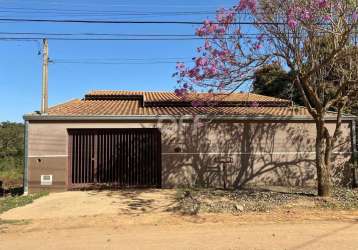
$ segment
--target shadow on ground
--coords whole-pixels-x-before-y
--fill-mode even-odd
[[[159,189],[123,189],[119,190],[93,190],[89,191],[89,196],[94,196],[100,194],[104,195],[112,199],[112,204],[118,206],[119,214],[147,213],[154,212],[167,212],[169,208],[175,206],[177,202],[176,195],[176,190],[170,189],[171,190]]]
[[[338,209],[358,209],[358,190],[346,189],[335,189],[331,198],[325,199],[318,197],[314,188],[270,187],[266,186],[264,187],[248,187],[237,190],[209,189],[195,189],[191,188],[185,189],[128,189],[107,191],[105,190],[89,191],[90,196],[102,195],[111,199],[111,203],[120,214],[133,214],[157,212],[170,212],[194,215],[200,213],[231,213],[254,212],[267,212],[277,208],[301,208],[308,209],[315,208]]]

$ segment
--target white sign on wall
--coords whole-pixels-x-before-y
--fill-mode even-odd
[[[52,185],[53,179],[53,175],[41,175],[41,185],[47,186]]]

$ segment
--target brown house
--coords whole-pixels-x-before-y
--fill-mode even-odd
[[[47,114],[33,113],[24,116],[26,126],[25,192],[32,192],[44,189],[59,191],[96,185],[127,187],[164,187],[187,186],[222,187],[238,186],[249,184],[292,185],[314,185],[316,173],[314,166],[315,152],[315,125],[305,107],[293,107],[289,101],[255,94],[241,93],[217,97],[209,103],[205,101],[207,94],[193,95],[184,100],[169,92],[93,91],[80,100],[76,99],[50,108]],[[347,163],[350,159],[353,151],[355,128],[354,117],[344,116],[341,137],[337,146],[334,150],[334,179],[337,184],[344,185],[352,181],[352,175]],[[327,116],[327,121],[334,129],[334,114]],[[201,105],[194,107],[191,102],[200,100]]]

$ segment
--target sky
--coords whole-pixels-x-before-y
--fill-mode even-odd
[[[54,62],[49,64],[49,106],[77,98],[82,98],[88,91],[100,89],[113,90],[174,91],[177,81],[171,76],[175,71],[175,61],[189,62],[195,55],[195,49],[202,44],[198,40],[183,41],[66,41],[52,40],[49,36],[49,57]],[[180,1],[168,0],[153,0],[149,1],[141,0],[101,0],[78,0],[46,1],[38,0],[0,0],[0,18],[62,19],[111,20],[201,21],[209,17],[213,17],[215,10],[221,7],[229,7],[235,4],[236,0],[194,0],[184,0]],[[0,121],[12,121],[21,122],[23,114],[40,110],[41,94],[42,56],[39,52],[41,48],[41,40],[21,41],[0,40]],[[38,23],[19,22],[0,22],[0,38],[16,36],[3,33],[9,32],[14,33],[68,33],[72,34],[85,33],[149,34],[194,34],[198,25],[111,24]],[[193,15],[168,15],[167,12],[197,12]],[[32,37],[41,38],[47,35],[19,35],[15,37]]]

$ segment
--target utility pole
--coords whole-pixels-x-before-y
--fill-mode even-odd
[[[48,65],[49,61],[48,50],[48,41],[47,39],[43,39],[43,57],[42,76],[42,93],[41,110],[41,114],[47,114],[48,112]]]

